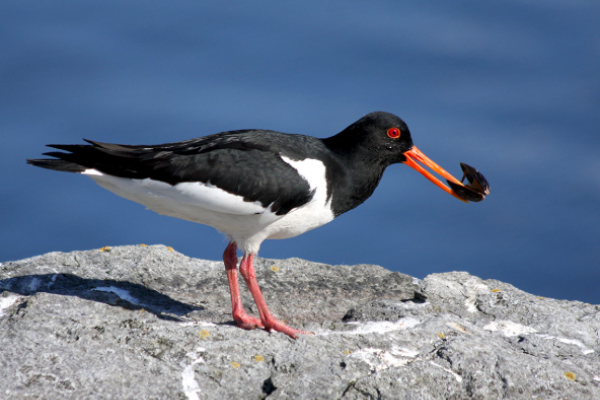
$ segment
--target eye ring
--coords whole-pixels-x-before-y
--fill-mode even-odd
[[[391,138],[393,139],[397,139],[401,136],[401,132],[399,128],[395,127],[394,127],[387,130],[387,135]]]

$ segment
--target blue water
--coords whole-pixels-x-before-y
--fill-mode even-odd
[[[213,228],[161,216],[103,190],[85,177],[26,166],[25,159],[39,157],[47,143],[81,143],[83,137],[100,141],[135,144],[171,142],[232,129],[259,128],[324,137],[333,135],[369,111],[382,110],[398,114],[409,124],[417,147],[439,164],[460,177],[459,161],[480,169],[492,185],[492,193],[483,203],[463,204],[440,190],[413,170],[402,165],[390,166],[375,194],[365,204],[325,226],[294,239],[264,242],[260,255],[271,258],[297,257],[332,264],[370,263],[419,277],[435,272],[465,270],[477,276],[502,280],[538,295],[600,304],[600,2],[579,0],[499,1],[418,1],[333,2],[309,1],[294,5],[277,2],[227,2],[227,6],[195,1],[159,2],[135,1],[0,2],[0,261],[13,260],[57,250],[66,251],[139,243],[169,245],[189,256],[219,260],[226,242]]]

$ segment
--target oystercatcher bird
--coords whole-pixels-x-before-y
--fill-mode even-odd
[[[424,164],[449,180],[454,186],[474,193],[428,158],[414,146],[409,129],[402,119],[387,112],[374,112],[363,117],[336,135],[325,139],[265,130],[244,130],[230,131],[180,142],[157,145],[121,145],[85,140],[90,145],[48,145],[67,152],[51,152],[43,154],[57,159],[29,159],[27,163],[44,168],[87,175],[101,186],[124,198],[140,203],[158,213],[211,226],[226,234],[231,239],[223,255],[231,296],[233,319],[243,329],[262,328],[295,337],[306,332],[292,328],[277,320],[269,310],[256,280],[253,259],[265,239],[281,239],[293,237],[330,222],[336,217],[358,206],[371,196],[378,184],[386,167],[395,163],[404,163],[416,169],[441,188],[461,200],[482,200],[484,193],[476,193],[470,198],[447,187],[419,164]],[[237,274],[237,248],[244,250],[239,269],[255,301],[260,319],[246,314],[241,303]]]

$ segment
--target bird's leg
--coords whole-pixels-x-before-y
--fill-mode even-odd
[[[240,273],[243,277],[254,299],[258,309],[262,323],[265,329],[277,331],[285,334],[293,338],[297,338],[297,334],[311,334],[311,332],[306,332],[292,328],[279,321],[272,315],[267,306],[263,296],[256,280],[253,262],[254,254],[244,254],[244,255],[240,264]]]
[[[227,247],[223,254],[223,259],[227,275],[229,286],[232,305],[232,314],[235,321],[238,326],[244,329],[254,329],[258,327],[264,327],[260,319],[247,315],[242,305],[237,276],[237,246],[232,240]]]

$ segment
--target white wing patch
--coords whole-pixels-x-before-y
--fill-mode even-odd
[[[213,185],[208,184],[204,184],[200,182],[187,182],[174,185],[174,189],[177,190],[183,201],[189,204],[196,204],[201,203],[203,207],[215,211],[233,214],[241,214],[245,215],[254,214],[261,214],[267,210],[260,202],[250,202],[244,201],[243,197],[229,193]]]
[[[169,207],[169,203],[192,206],[216,212],[238,215],[262,214],[268,209],[262,206],[260,202],[247,202],[240,196],[229,193],[213,185],[196,182],[185,182],[174,185],[148,178],[144,179],[137,179],[121,178],[104,174],[94,169],[89,169],[81,173],[91,177],[101,186],[120,196],[145,205],[154,210],[159,202],[164,202],[165,208]],[[165,212],[169,216],[171,213]]]

